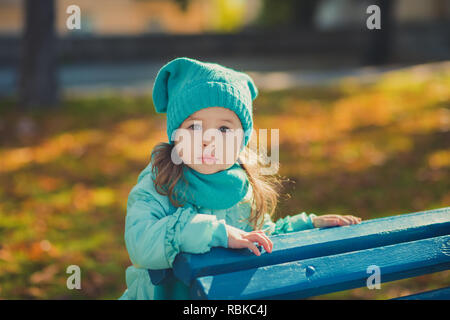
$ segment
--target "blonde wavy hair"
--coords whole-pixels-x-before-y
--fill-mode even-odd
[[[274,213],[278,203],[283,182],[290,179],[284,179],[277,174],[271,175],[262,175],[260,172],[262,167],[261,163],[265,163],[263,157],[247,146],[242,151],[239,157],[250,160],[247,164],[240,160],[240,165],[246,172],[252,187],[252,195],[249,199],[241,202],[251,202],[251,212],[247,220],[254,230],[260,230],[264,223],[264,214],[268,212],[271,217]],[[183,166],[186,165],[182,162],[178,165],[171,160],[171,156],[174,145],[165,142],[161,142],[155,146],[151,155],[153,160],[152,165],[152,171],[155,177],[153,180],[157,192],[162,195],[168,196],[172,204],[176,207],[181,207],[184,205],[179,202],[179,198],[174,189],[178,181],[183,178]]]

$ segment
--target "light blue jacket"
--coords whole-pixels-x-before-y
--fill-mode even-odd
[[[160,285],[153,285],[147,269],[161,269],[172,268],[175,257],[180,252],[199,254],[209,252],[211,247],[217,246],[228,247],[228,239],[225,224],[230,225],[249,232],[254,229],[245,220],[249,216],[251,208],[249,203],[239,203],[229,209],[217,210],[197,207],[188,203],[183,207],[174,207],[167,196],[160,195],[155,189],[152,177],[151,162],[147,167],[140,173],[137,184],[133,187],[128,197],[125,227],[125,243],[132,265],[126,269],[126,280],[127,288],[119,299],[126,300],[190,299],[188,287],[176,279],[168,283]],[[283,218],[273,223],[269,214],[264,214],[264,223],[262,230],[267,229],[266,234],[274,235],[314,228],[311,219],[316,215],[303,213]],[[252,188],[250,187],[245,198],[251,197]]]

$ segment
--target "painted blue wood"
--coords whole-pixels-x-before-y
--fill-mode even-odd
[[[174,275],[188,285],[197,277],[226,273],[287,262],[337,254],[346,252],[366,249],[450,234],[450,207],[363,221],[362,224],[339,227],[315,229],[273,236],[269,236],[273,243],[273,251],[269,254],[260,246],[262,256],[257,256],[247,249],[229,249],[218,247],[205,254],[192,254],[182,253],[178,254],[174,262]]]
[[[443,288],[425,292],[415,294],[396,298],[390,300],[450,300],[450,287],[445,287],[447,288]]]
[[[148,269],[148,273],[151,281],[153,285],[162,285],[170,282],[170,280],[174,277],[172,268],[168,268],[166,269]]]
[[[367,272],[368,267],[372,265],[379,266],[381,273],[380,282],[387,282],[450,269],[450,235],[442,236],[369,249],[273,265],[211,276],[205,276],[196,279],[191,287],[191,294],[194,299],[297,299],[366,286],[367,278],[372,274]]]

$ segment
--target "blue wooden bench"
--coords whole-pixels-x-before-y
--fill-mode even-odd
[[[355,288],[366,287],[368,278],[372,275],[367,271],[370,266],[379,266],[381,283],[442,271],[450,269],[450,207],[439,209],[368,220],[356,225],[316,229],[271,236],[273,247],[272,253],[268,253],[260,246],[261,256],[257,256],[247,249],[229,249],[217,247],[204,254],[179,253],[175,259],[173,269],[149,270],[150,278],[154,284],[159,284],[174,276],[190,286],[192,299],[300,299]],[[398,299],[450,299],[450,287],[400,298]]]

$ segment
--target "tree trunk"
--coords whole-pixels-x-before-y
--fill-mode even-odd
[[[58,82],[57,40],[55,33],[55,5],[54,0],[25,0],[25,25],[22,40],[22,52],[20,69],[19,92],[19,100],[21,108],[49,107],[58,105],[59,101]]]
[[[293,0],[292,5],[292,9],[294,12],[294,25],[303,29],[314,29],[314,17],[318,6],[320,1],[314,0]]]

